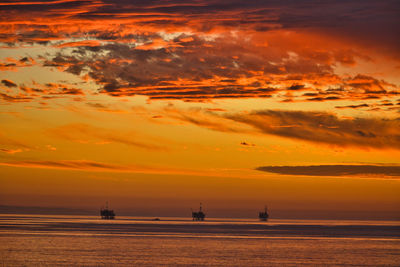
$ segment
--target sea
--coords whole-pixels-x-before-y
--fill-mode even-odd
[[[210,218],[202,222],[193,221],[189,218],[170,218],[118,217],[114,220],[102,220],[94,216],[47,215],[0,214],[0,266],[400,266],[400,221],[357,221],[335,220],[294,220],[272,219],[265,222],[249,219],[232,219]]]

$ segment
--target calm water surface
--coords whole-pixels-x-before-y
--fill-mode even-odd
[[[0,266],[183,266],[297,266],[301,265],[320,266],[400,266],[400,222],[386,221],[361,221],[271,220],[267,222],[259,222],[255,220],[209,219],[204,222],[193,222],[185,218],[163,218],[159,221],[153,221],[149,218],[120,217],[116,220],[110,221],[99,220],[91,216],[0,215]]]

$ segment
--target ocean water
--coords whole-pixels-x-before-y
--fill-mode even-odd
[[[215,219],[210,218],[203,222],[194,222],[187,218],[163,218],[159,221],[154,221],[150,218],[126,217],[119,217],[115,220],[101,220],[93,216],[7,215],[3,213],[0,217],[0,266],[297,266],[301,265],[316,266],[400,266],[400,222],[392,221],[335,221],[313,220],[276,220],[272,219],[267,222],[259,222],[255,220]]]

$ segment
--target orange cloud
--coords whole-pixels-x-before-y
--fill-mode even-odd
[[[256,44],[256,38],[242,39],[230,34],[220,35],[212,40],[208,40],[200,36],[181,34],[169,41],[156,44],[153,40],[160,40],[160,35],[155,34],[139,38],[144,38],[141,42],[152,45],[145,50],[141,49],[142,45],[133,47],[129,44],[121,43],[111,43],[94,47],[81,46],[76,48],[77,56],[60,53],[44,62],[45,66],[60,68],[64,71],[79,75],[85,71],[85,79],[91,79],[100,86],[99,92],[113,96],[125,96],[144,95],[152,99],[177,99],[201,102],[224,98],[263,98],[276,97],[286,101],[321,101],[377,99],[397,97],[400,93],[397,85],[366,75],[360,74],[350,77],[346,75],[340,76],[336,74],[333,65],[337,63],[332,55],[332,60],[325,60],[309,55],[315,48],[306,43],[293,42],[292,37],[285,36],[285,32],[278,33],[266,33],[265,36],[280,41],[262,49]],[[332,51],[324,51],[327,57],[331,57]],[[290,94],[291,98],[281,97]],[[95,51],[99,56],[91,55]],[[286,45],[290,42],[294,47]],[[350,55],[353,51],[346,51]],[[304,92],[301,96],[298,92]]]
[[[14,71],[18,70],[18,68],[26,67],[30,67],[35,65],[37,63],[33,58],[29,57],[22,57],[18,60],[13,58],[8,57],[3,60],[3,62],[0,62],[0,71]]]
[[[29,87],[23,84],[19,86],[20,92],[16,93],[0,93],[0,97],[7,102],[14,102],[12,103],[21,102],[30,102],[38,98],[42,99],[51,99],[57,97],[63,97],[81,95],[85,95],[84,90],[74,87],[69,86],[71,85],[52,83],[48,83],[43,85],[33,82],[33,86]],[[3,84],[8,84],[8,87],[17,87],[16,83],[12,83],[16,86],[12,86],[11,81],[7,80],[3,80]]]
[[[15,103],[22,102],[29,102],[34,99],[34,98],[23,94],[11,95],[3,93],[0,93],[0,99],[1,97],[4,101],[9,102]]]
[[[32,149],[32,146],[29,145],[22,141],[17,140],[9,137],[5,134],[0,131],[0,145],[5,147],[1,148],[0,147],[0,151],[1,151],[8,154],[12,154],[19,153],[24,151],[28,151]]]
[[[23,150],[21,149],[8,149],[0,148],[0,152],[1,151],[8,154],[13,154],[23,152]]]
[[[57,45],[56,47],[60,48],[69,47],[96,47],[100,45],[100,42],[96,40],[86,40],[84,41],[72,42],[68,42]]]

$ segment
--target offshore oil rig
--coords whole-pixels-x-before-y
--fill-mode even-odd
[[[106,202],[106,206],[105,208],[101,208],[100,211],[101,219],[105,219],[110,220],[108,219],[113,219],[115,218],[115,214],[114,211],[109,209],[108,206],[108,201]]]
[[[261,212],[259,212],[259,217],[260,221],[267,221],[269,217],[268,211],[267,210],[267,206],[265,206],[265,210]]]
[[[192,217],[193,221],[204,221],[205,216],[206,216],[204,212],[202,210],[202,205],[200,202],[200,207],[198,212],[194,212],[192,209]]]

